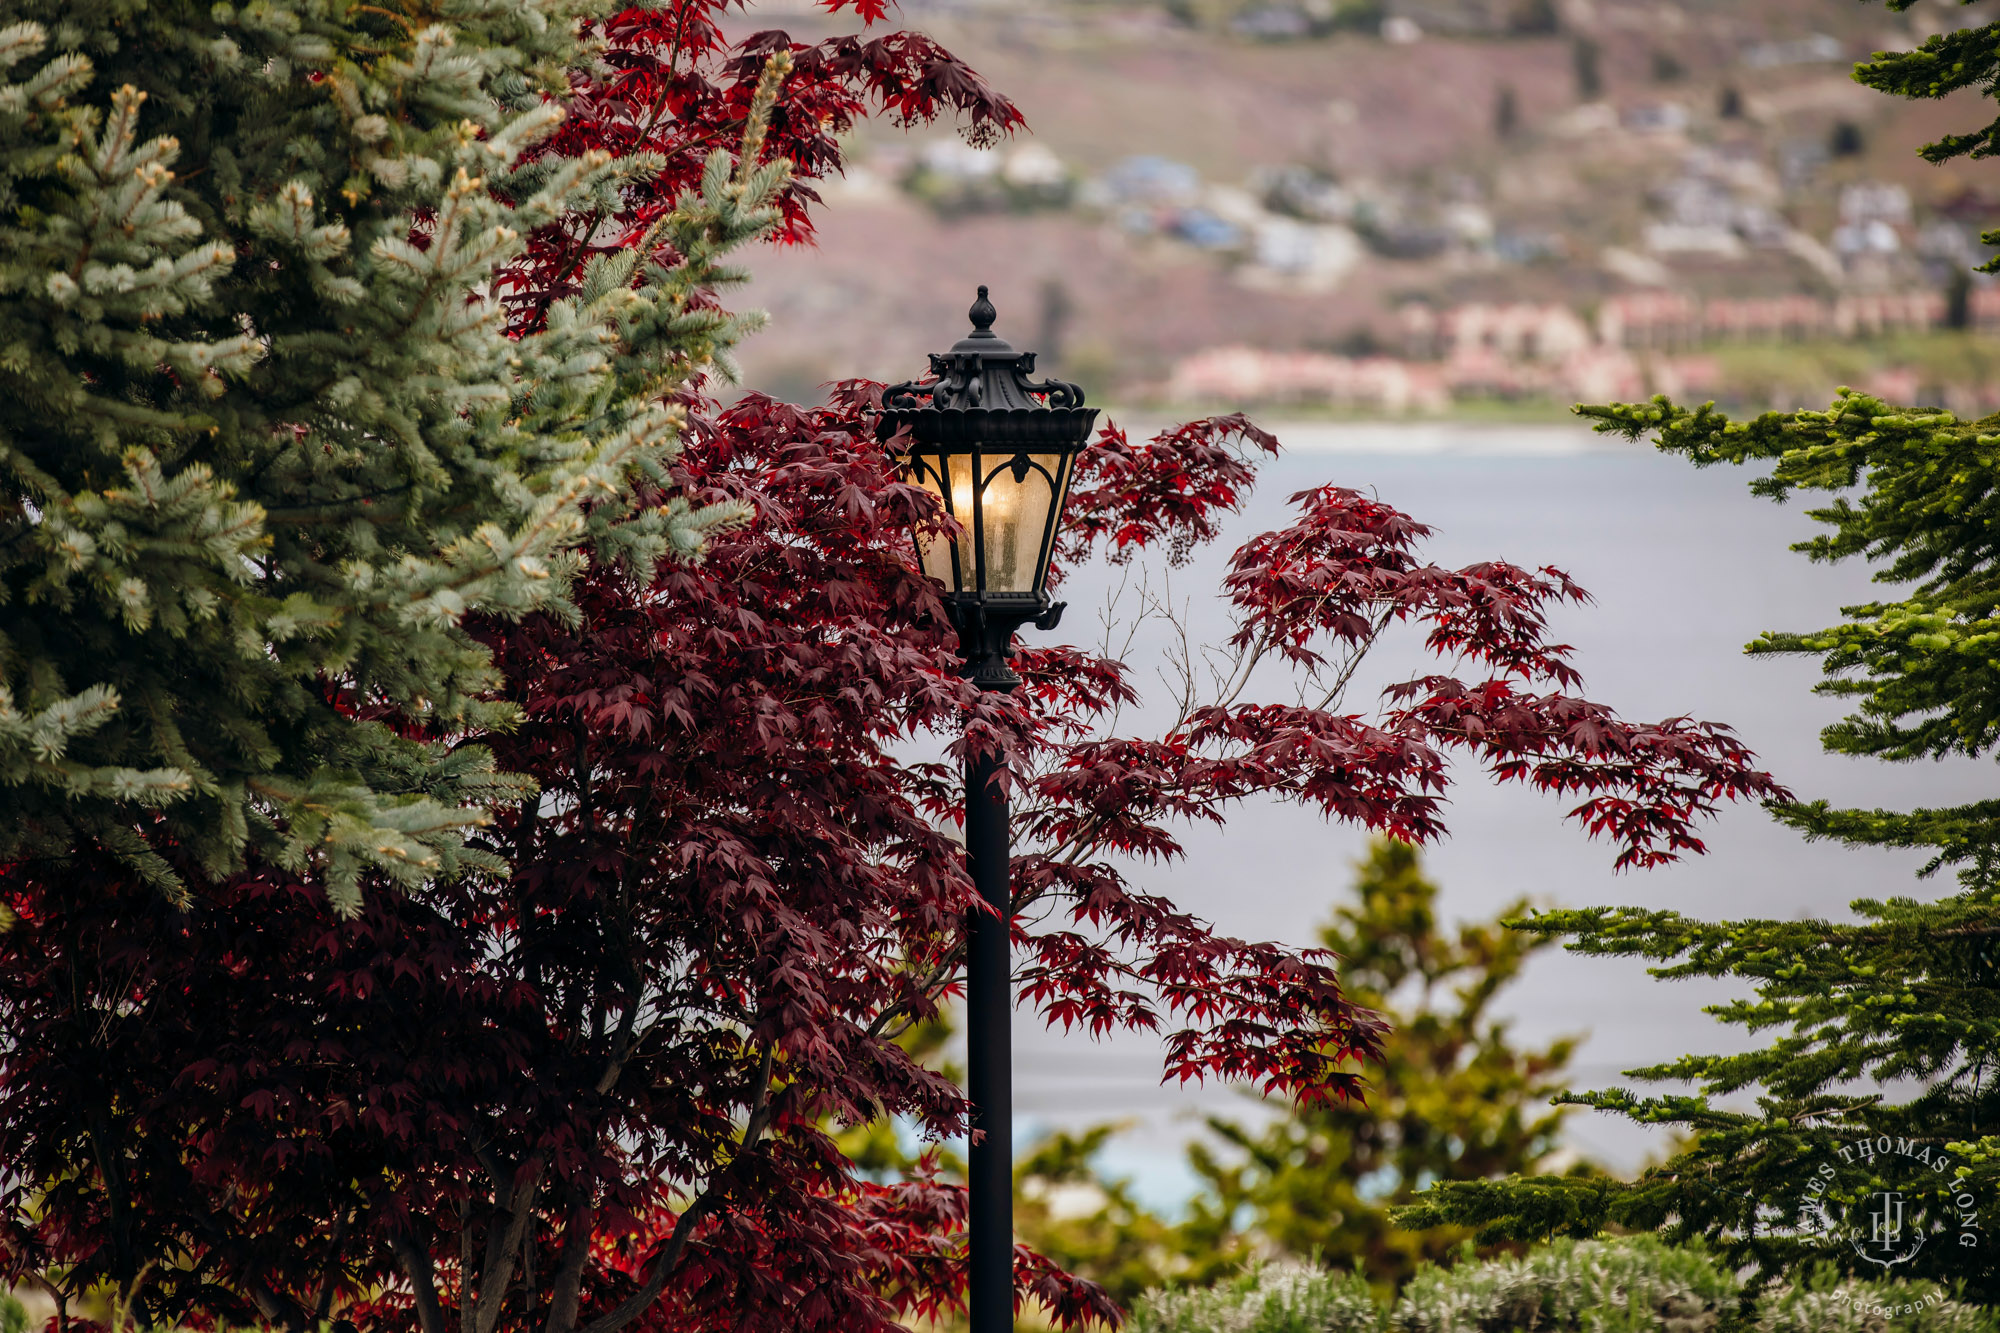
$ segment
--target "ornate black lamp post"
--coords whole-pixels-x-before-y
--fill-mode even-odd
[[[1045,584],[1075,458],[1087,441],[1096,413],[1073,383],[1031,381],[1036,354],[1018,351],[990,330],[996,314],[983,285],[969,313],[975,329],[946,352],[931,354],[931,377],[887,389],[879,429],[884,439],[907,427],[902,458],[908,479],[931,490],[963,528],[955,540],[939,535],[917,544],[923,570],[946,585],[946,607],[959,634],[965,676],[984,690],[1013,690],[1022,682],[1007,666],[1014,632],[1026,623],[1054,629],[1064,605],[1050,601]],[[998,763],[985,757],[967,766],[966,847],[971,878],[998,916],[975,913],[969,925],[967,980],[969,1097],[973,1108],[969,1170],[970,1333],[1008,1333],[1012,1328],[1010,855],[1007,799],[995,785]]]

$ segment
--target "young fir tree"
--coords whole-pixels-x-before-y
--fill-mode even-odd
[[[1563,1112],[1547,1107],[1574,1048],[1569,1039],[1525,1051],[1511,1041],[1507,1022],[1492,1017],[1492,1002],[1548,942],[1507,929],[1497,920],[1442,928],[1436,918],[1437,885],[1425,875],[1415,846],[1382,837],[1356,867],[1352,901],[1338,906],[1320,941],[1337,954],[1344,993],[1387,1021],[1380,1062],[1369,1066],[1366,1102],[1296,1103],[1261,1130],[1216,1117],[1208,1125],[1233,1152],[1195,1144],[1188,1160],[1205,1185],[1184,1220],[1171,1224],[1143,1207],[1127,1182],[1105,1178],[1090,1162],[1117,1126],[1049,1137],[1018,1165],[1017,1225],[1033,1245],[1069,1270],[1099,1282],[1122,1303],[1163,1282],[1213,1282],[1250,1259],[1280,1254],[1353,1271],[1388,1292],[1399,1288],[1422,1264],[1442,1262],[1461,1246],[1468,1232],[1450,1225],[1425,1232],[1400,1229],[1389,1214],[1435,1180],[1485,1179],[1536,1168],[1557,1146]]]
[[[660,400],[736,331],[697,294],[718,279],[717,254],[767,229],[782,164],[730,173],[719,154],[701,191],[622,252],[595,256],[534,330],[510,330],[502,298],[527,236],[617,200],[622,183],[659,168],[646,157],[533,155],[564,114],[549,97],[587,59],[585,11],[566,0],[381,7],[349,0],[22,0],[0,32],[0,861],[110,853],[178,897],[189,875],[227,872],[255,848],[283,867],[322,866],[335,907],[351,912],[366,868],[412,884],[466,862],[459,838],[506,783],[480,750],[417,740],[507,722],[480,699],[496,682],[485,650],[460,628],[468,612],[514,615],[562,603],[577,544],[596,532],[638,563],[699,550],[706,532],[738,511],[671,503],[636,518],[623,512],[632,481],[666,476],[679,415]]]
[[[1209,1126],[1238,1151],[1229,1161],[1197,1144],[1190,1160],[1209,1185],[1184,1227],[1185,1249],[1203,1271],[1270,1249],[1361,1272],[1373,1283],[1399,1288],[1424,1262],[1441,1262],[1466,1238],[1462,1229],[1402,1230],[1389,1213],[1437,1180],[1481,1180],[1536,1168],[1556,1147],[1563,1112],[1547,1107],[1574,1048],[1567,1038],[1527,1051],[1511,1042],[1507,1021],[1492,1017],[1492,1002],[1545,943],[1492,921],[1442,928],[1436,918],[1437,885],[1424,875],[1418,851],[1407,843],[1379,838],[1356,868],[1355,902],[1340,905],[1321,942],[1339,956],[1342,981],[1349,998],[1381,1014],[1389,1025],[1379,1066],[1370,1069],[1366,1103],[1301,1104],[1260,1131],[1216,1118]]]
[[[1926,852],[1924,875],[1954,870],[1956,892],[1856,901],[1853,920],[1696,921],[1671,912],[1630,908],[1544,913],[1528,924],[1584,953],[1652,958],[1659,977],[1715,976],[1747,982],[1753,995],[1713,1010],[1723,1020],[1768,1038],[1762,1047],[1732,1056],[1691,1056],[1632,1075],[1694,1084],[1693,1094],[1646,1097],[1621,1089],[1572,1099],[1693,1135],[1687,1147],[1634,1182],[1536,1179],[1442,1186],[1404,1218],[1409,1224],[1476,1223],[1490,1236],[1584,1235],[1611,1223],[1706,1237],[1766,1277],[1828,1259],[1855,1273],[1926,1277],[1961,1283],[1982,1301],[2000,1301],[2000,1269],[1986,1216],[2000,1181],[2000,800],[1933,809],[1839,809],[1822,800],[1774,806],[1775,816],[1809,838]],[[1967,423],[1938,408],[1900,408],[1843,388],[1829,408],[1732,421],[1707,406],[1690,411],[1667,402],[1579,409],[1605,431],[1655,440],[1699,465],[1746,462],[1766,470],[1751,487],[1774,500],[1818,492],[1829,498],[1811,513],[1828,531],[1794,548],[1818,562],[1863,558],[1885,590],[1881,599],[1843,609],[1843,622],[1815,631],[1766,633],[1749,652],[1815,656],[1824,670],[1818,692],[1853,702],[1854,712],[1822,733],[1828,752],[1899,762],[1993,753],[2000,726],[2000,417]],[[1896,95],[1931,98],[1973,86],[2000,95],[2000,23],[1931,37],[1919,50],[1879,55],[1856,68],[1857,81]],[[2000,122],[1925,146],[1926,159],[1990,156],[2000,145]],[[1719,1097],[1754,1092],[1755,1109],[1717,1105]]]

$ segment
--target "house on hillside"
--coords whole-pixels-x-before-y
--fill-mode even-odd
[[[1568,305],[1519,303],[1501,304],[1470,303],[1448,308],[1438,319],[1438,342],[1445,360],[1458,360],[1488,350],[1510,361],[1559,362],[1594,343],[1590,329]]]
[[[1843,187],[1839,197],[1839,221],[1831,240],[1833,250],[1852,264],[1867,256],[1897,254],[1903,247],[1904,235],[1912,222],[1912,204],[1907,188],[1897,184],[1862,180]]]
[[[1421,32],[1454,35],[1488,35],[1554,32],[1558,24],[1554,0],[1387,0],[1382,9],[1388,22],[1415,25]]]
[[[1237,346],[1213,348],[1188,356],[1176,364],[1165,394],[1173,402],[1234,404],[1309,403],[1382,412],[1393,415],[1442,412],[1450,406],[1450,393],[1438,369],[1385,357],[1354,358],[1304,351],[1283,352]]]
[[[1694,298],[1677,291],[1655,290],[1623,293],[1606,298],[1599,306],[1597,317],[1598,339],[1606,346],[1640,349],[1666,349],[1690,346],[1700,339],[1700,309]]]
[[[1753,343],[1796,341],[1826,336],[1832,327],[1832,311],[1827,302],[1811,296],[1794,294],[1760,298],[1717,298],[1706,301],[1701,310],[1701,325],[1708,340]]]

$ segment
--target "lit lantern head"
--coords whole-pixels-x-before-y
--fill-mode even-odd
[[[1065,381],[1033,381],[1035,352],[1019,352],[991,330],[997,314],[983,285],[969,313],[974,329],[947,352],[930,354],[931,377],[887,388],[877,432],[898,449],[906,480],[930,490],[961,529],[955,536],[935,530],[918,536],[917,551],[923,571],[943,583],[973,678],[1002,688],[1015,682],[1005,666],[1006,645],[1015,629],[1028,622],[1052,629],[1063,607],[1049,599],[1045,586],[1075,460],[1087,443],[1098,410],[1084,407],[1082,389]]]

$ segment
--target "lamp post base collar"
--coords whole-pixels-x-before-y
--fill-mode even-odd
[[[1023,625],[1033,623],[1038,629],[1049,630],[1058,626],[1066,603],[1051,601],[1045,593],[1029,594],[951,594],[944,597],[947,615],[959,635],[961,656],[965,664],[962,675],[982,690],[1011,691],[1023,682],[1007,663],[1013,649],[1013,635]]]

